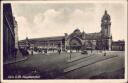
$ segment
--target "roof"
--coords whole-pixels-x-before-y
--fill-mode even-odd
[[[33,38],[28,40],[40,40],[38,41],[47,40],[45,41],[50,40],[59,40],[64,39],[65,36],[53,36],[55,37],[50,37],[38,38]]]
[[[96,40],[101,38],[101,33],[88,33],[86,34],[85,35],[85,39],[90,40]]]
[[[65,36],[53,36],[55,37],[50,37],[38,38],[34,38],[28,39],[29,42],[32,43],[36,42],[39,41],[37,42],[44,41],[57,40],[61,40],[64,39]],[[18,41],[21,42],[25,42],[26,40],[20,40],[22,41]]]

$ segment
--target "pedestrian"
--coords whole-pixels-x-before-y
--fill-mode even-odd
[[[24,50],[25,54],[24,52],[25,56],[28,56],[29,55],[28,50]]]
[[[31,55],[33,55],[33,50],[31,50]]]
[[[44,52],[44,54],[47,54],[47,49],[45,49]]]
[[[58,51],[59,55],[61,51],[59,48]]]
[[[104,56],[106,56],[106,53],[104,53]]]

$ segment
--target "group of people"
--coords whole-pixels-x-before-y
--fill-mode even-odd
[[[24,56],[28,56],[29,54],[28,50],[24,48],[19,48],[19,50],[22,54]]]
[[[31,55],[36,54],[42,54],[53,53],[57,52],[59,54],[62,52],[61,49],[57,49],[53,51],[52,49],[52,51],[47,49],[39,50],[41,51],[37,50],[36,51],[33,49],[29,49],[29,52]]]

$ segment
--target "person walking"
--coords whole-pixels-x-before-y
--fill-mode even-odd
[[[61,52],[61,51],[59,48],[58,50],[59,56]]]

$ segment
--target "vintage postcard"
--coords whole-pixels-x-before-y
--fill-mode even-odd
[[[127,1],[123,1],[119,0],[115,1],[90,1],[85,1],[2,1],[1,6],[1,64],[1,77],[2,83],[10,83],[10,82],[14,83],[20,81],[26,82],[27,81],[33,82],[36,81],[42,82],[43,81],[47,82],[49,80],[53,80],[52,83],[58,81],[69,81],[77,83],[81,82],[86,83],[84,82],[89,82],[100,81],[97,83],[103,83],[106,81],[110,83],[116,83],[120,82],[127,83]]]

